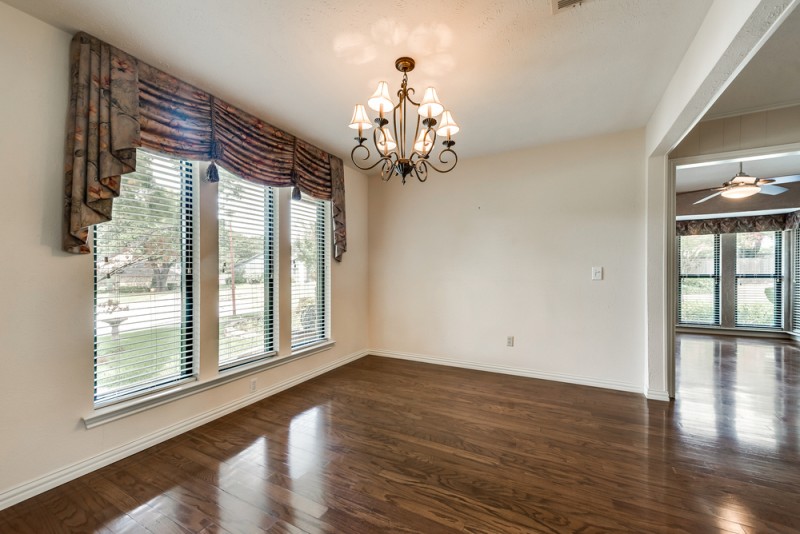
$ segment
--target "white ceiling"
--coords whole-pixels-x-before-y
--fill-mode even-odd
[[[800,37],[800,9],[795,9],[724,92],[707,113],[704,119],[711,119],[742,114],[749,112],[800,104]]]
[[[84,30],[348,160],[353,134],[347,127],[354,103],[366,101],[378,80],[387,79],[395,92],[402,76],[394,69],[394,59],[405,54],[417,59],[417,68],[408,78],[419,94],[429,83],[437,87],[440,97],[463,128],[456,138],[460,158],[640,127],[645,125],[710,6],[712,0],[591,0],[553,16],[549,0],[292,0],[193,0],[5,0],[8,4],[69,32]]]

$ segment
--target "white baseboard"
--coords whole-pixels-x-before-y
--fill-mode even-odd
[[[656,400],[660,401],[669,402],[670,398],[667,392],[663,390],[652,390],[648,389],[645,395],[647,399],[652,400]]]
[[[0,493],[0,510],[4,509],[67,482],[174,437],[256,402],[358,359],[371,353],[365,350],[343,357],[329,364],[281,382],[225,404],[116,448],[49,473],[43,476]]]
[[[643,390],[642,386],[622,382],[603,380],[579,376],[535,371],[530,369],[481,363],[445,357],[425,355],[378,349],[374,349],[367,352],[372,355],[408,360],[434,364],[498,373],[582,385],[642,394]]]

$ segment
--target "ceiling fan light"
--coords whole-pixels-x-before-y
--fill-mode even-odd
[[[391,112],[394,106],[389,96],[389,92],[388,83],[385,81],[380,81],[373,95],[368,100],[368,105],[372,110],[383,113]]]
[[[439,115],[444,111],[444,107],[440,102],[437,94],[435,88],[431,87],[428,87],[425,92],[421,103],[418,109],[418,114],[424,118],[431,118]]]
[[[369,129],[373,126],[372,125],[367,114],[363,105],[359,104],[355,106],[352,118],[349,127],[353,129],[360,129],[364,130]]]
[[[722,192],[721,196],[732,199],[739,199],[748,197],[756,194],[760,192],[761,188],[759,186],[752,184],[745,184],[743,185],[735,186]]]

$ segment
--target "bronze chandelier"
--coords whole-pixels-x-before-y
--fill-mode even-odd
[[[427,180],[429,168],[441,173],[449,172],[456,166],[458,159],[452,138],[460,129],[454,120],[450,111],[446,110],[439,100],[436,90],[432,87],[427,87],[421,102],[417,103],[412,98],[416,90],[408,87],[408,73],[414,69],[415,61],[409,57],[401,57],[394,62],[397,70],[403,73],[401,88],[397,91],[398,103],[394,104],[389,96],[388,82],[381,81],[373,95],[368,99],[368,106],[380,115],[373,120],[375,127],[372,137],[373,145],[379,157],[376,163],[360,165],[370,159],[371,151],[365,143],[364,131],[373,128],[372,124],[363,105],[356,104],[349,127],[358,130],[357,144],[351,152],[351,160],[360,170],[369,170],[381,165],[381,178],[386,182],[394,175],[400,176],[404,185],[408,176],[413,174],[421,183]],[[413,135],[414,143],[410,145],[407,138],[409,104],[417,108],[416,126]],[[435,165],[431,157],[438,137],[445,137],[436,159],[441,166]],[[390,129],[387,114],[391,114],[393,124]]]

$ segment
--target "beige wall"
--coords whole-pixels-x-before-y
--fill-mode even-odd
[[[0,3],[0,63],[3,73],[3,92],[0,101],[0,163],[5,201],[0,217],[6,235],[0,280],[0,498],[0,508],[18,499],[20,488],[46,488],[48,484],[79,474],[87,466],[107,461],[135,444],[181,425],[191,425],[211,411],[249,398],[249,377],[87,431],[81,419],[92,411],[92,258],[60,252],[63,152],[67,100],[69,35]],[[366,349],[368,244],[367,239],[367,182],[364,176],[347,168],[346,179],[349,250],[341,264],[333,264],[332,281],[333,349],[257,374],[260,390],[323,368]]]
[[[464,161],[450,174],[432,174],[427,183],[371,180],[369,185],[370,259],[369,295],[371,347],[381,353],[639,391],[644,391],[644,278],[644,131],[633,131]],[[604,266],[605,281],[591,281],[591,266]],[[516,336],[516,347],[506,348],[506,336]]]
[[[693,156],[716,154],[741,150],[777,146],[800,142],[800,106],[757,112],[731,117],[699,122],[670,154],[670,158],[674,159]]]

